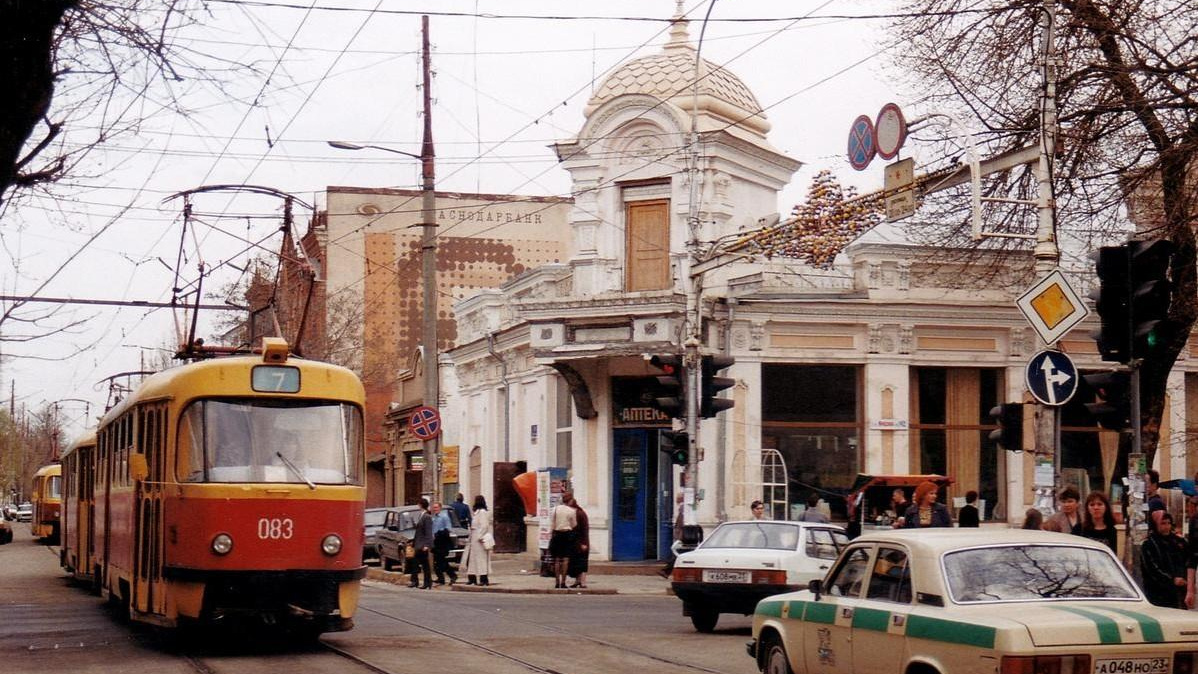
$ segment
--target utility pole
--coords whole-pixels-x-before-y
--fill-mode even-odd
[[[422,334],[424,365],[424,405],[439,410],[439,356],[437,323],[438,315],[438,299],[436,273],[436,221],[435,156],[432,131],[431,76],[429,26],[429,19],[426,14],[422,19],[422,76],[423,110],[421,219],[422,223]],[[432,500],[436,500],[440,485],[439,434],[423,442],[424,469],[422,475],[422,491]]]
[[[1041,20],[1041,62],[1043,78],[1043,87],[1040,105],[1040,137],[1037,170],[1038,185],[1036,205],[1037,215],[1036,243],[1033,252],[1036,274],[1042,278],[1059,266],[1059,251],[1055,236],[1055,206],[1052,163],[1055,151],[1057,127],[1056,91],[1057,60],[1054,43],[1054,34],[1056,18],[1056,0],[1045,0]],[[1037,464],[1051,462],[1053,475],[1052,485],[1036,484],[1034,505],[1042,510],[1055,510],[1056,497],[1059,492],[1061,475],[1059,438],[1060,430],[1059,407],[1037,403],[1034,418],[1034,448]]]
[[[685,389],[686,411],[685,424],[688,441],[687,464],[685,468],[685,488],[690,490],[689,504],[684,503],[684,526],[698,526],[697,512],[700,493],[698,478],[699,451],[700,383],[702,364],[701,348],[702,334],[702,275],[689,273],[683,276],[686,287],[686,312],[684,322],[683,362],[686,374]],[[699,260],[700,235],[699,206],[701,171],[700,164],[698,121],[698,95],[701,66],[702,34],[695,50],[688,154],[688,207],[686,244],[688,268],[693,269]],[[685,18],[683,3],[679,0],[677,4],[674,25],[679,35],[685,37]]]

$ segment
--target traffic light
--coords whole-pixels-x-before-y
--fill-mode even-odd
[[[1089,256],[1095,260],[1099,286],[1089,294],[1101,319],[1100,328],[1092,333],[1103,361],[1126,363],[1130,360],[1131,347],[1129,301],[1131,297],[1129,278],[1130,259],[1128,245],[1101,248]]]
[[[715,397],[717,393],[735,385],[735,379],[715,376],[718,372],[727,368],[735,363],[735,358],[728,356],[704,355],[701,362],[701,394],[700,417],[709,418],[734,406],[735,402],[730,399]]]
[[[1024,405],[1020,403],[1003,403],[992,408],[990,415],[999,428],[990,433],[989,439],[995,442],[1004,449],[1011,451],[1019,451],[1023,449],[1022,437],[1023,433],[1023,417]]]
[[[1109,371],[1082,375],[1083,379],[1094,393],[1096,400],[1084,405],[1098,424],[1105,429],[1119,431],[1131,426],[1131,376],[1129,372]]]
[[[1131,317],[1131,358],[1144,359],[1161,341],[1160,329],[1167,316],[1171,298],[1171,284],[1168,278],[1169,266],[1173,250],[1172,242],[1161,239],[1129,242],[1129,277]]]
[[[651,403],[654,408],[671,418],[685,418],[686,414],[685,393],[685,369],[682,364],[682,356],[674,354],[652,356],[649,361],[652,366],[661,370],[662,374],[656,377],[657,389]]]
[[[670,457],[671,461],[674,465],[687,466],[689,455],[689,434],[684,431],[666,431],[662,430],[659,435],[659,449]]]

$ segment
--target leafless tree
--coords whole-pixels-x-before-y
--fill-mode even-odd
[[[1141,238],[1168,238],[1176,248],[1169,268],[1174,291],[1161,343],[1142,363],[1143,451],[1155,455],[1168,375],[1198,316],[1194,227],[1198,210],[1194,165],[1198,146],[1198,5],[1194,0],[1056,0],[1057,99],[1061,133],[1053,174],[1059,235],[1070,231],[1086,245],[1110,236],[1131,217]],[[922,96],[921,108],[952,113],[980,131],[978,143],[990,153],[1039,143],[1040,112],[1045,93],[1041,77],[1043,0],[908,0],[892,33],[900,46],[897,67]],[[1034,178],[1027,169],[988,179],[987,189],[1004,196],[1035,196]],[[1026,232],[1031,213],[999,208],[989,214],[1002,221],[991,225]],[[959,228],[943,234],[960,240],[967,215],[957,212]],[[939,202],[947,209],[969,203],[958,196]]]
[[[87,156],[159,114],[187,113],[180,92],[218,87],[230,65],[175,42],[182,29],[199,19],[205,10],[204,0],[0,0],[0,90],[5,93],[4,113],[0,115],[0,214],[20,201],[20,196],[37,192],[55,193],[55,184],[62,179],[87,177]],[[0,345],[32,341],[76,329],[87,319],[72,311],[17,301],[0,305]],[[45,280],[42,287],[65,269],[92,240],[88,241]],[[18,251],[6,250],[15,267],[21,267]],[[5,357],[17,357],[8,349]],[[74,354],[56,354],[57,359]]]
[[[196,19],[203,10],[203,0],[0,0],[0,89],[6,93],[6,113],[0,117],[0,204],[21,190],[43,186],[72,173],[84,156],[100,145],[133,128],[156,111],[179,111],[182,107],[174,92],[180,82],[214,81],[210,60],[173,42],[179,30]]]

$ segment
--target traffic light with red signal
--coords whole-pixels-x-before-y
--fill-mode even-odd
[[[649,364],[662,372],[656,376],[657,389],[650,401],[651,406],[671,418],[686,418],[686,373],[681,355],[673,354],[651,356]]]

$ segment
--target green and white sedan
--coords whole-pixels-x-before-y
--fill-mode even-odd
[[[1194,674],[1198,671],[1198,613],[1156,607],[1149,604],[1116,557],[1103,545],[1077,536],[1037,531],[989,529],[923,529],[873,533],[852,541],[822,580],[812,581],[809,589],[765,598],[757,606],[748,651],[762,671],[771,674],[869,673],[912,674]]]

